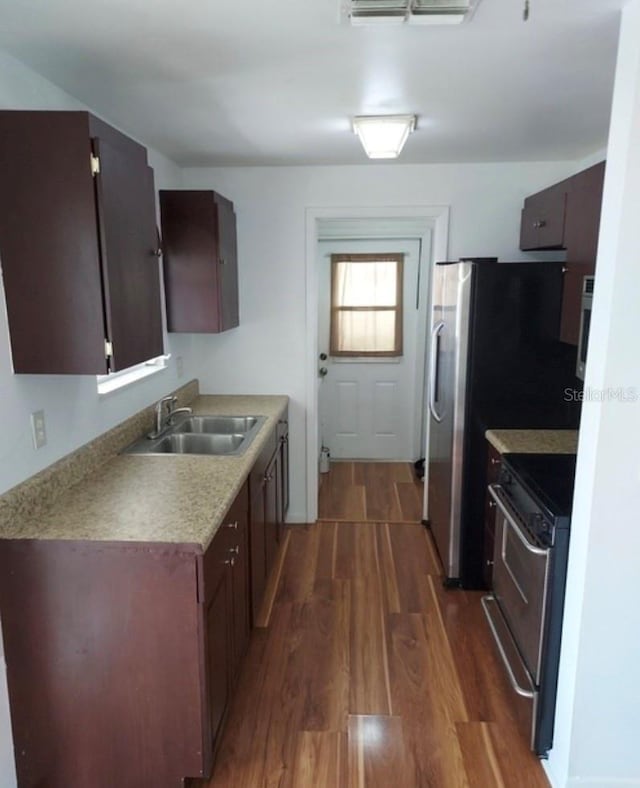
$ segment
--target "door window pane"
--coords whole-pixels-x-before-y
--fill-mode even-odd
[[[332,255],[331,318],[331,330],[330,353],[335,356],[402,356],[402,287],[403,255],[394,254],[376,255]]]

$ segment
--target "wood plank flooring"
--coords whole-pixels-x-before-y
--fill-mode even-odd
[[[421,522],[423,505],[423,484],[416,479],[412,465],[408,463],[362,462],[331,462],[330,471],[326,474],[322,474],[318,500],[319,520],[354,522]]]
[[[442,587],[439,566],[428,532],[419,524],[323,522],[310,526],[289,526],[280,580],[263,628],[254,631],[211,781],[197,784],[207,788],[480,788],[547,788],[542,767],[513,729],[508,685],[482,616],[478,592],[448,591]]]

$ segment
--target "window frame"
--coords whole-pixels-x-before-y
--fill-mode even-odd
[[[342,358],[397,358],[403,356],[403,333],[404,311],[403,293],[404,273],[404,253],[359,253],[351,254],[335,253],[331,255],[329,353],[331,357]],[[378,306],[369,306],[347,307],[335,305],[336,275],[338,263],[351,263],[361,263],[392,262],[396,263],[396,305],[388,307]],[[337,350],[338,329],[336,315],[340,312],[395,312],[395,336],[394,349],[389,351]]]

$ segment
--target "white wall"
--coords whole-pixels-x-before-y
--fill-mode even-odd
[[[640,606],[638,602],[638,580],[640,576],[640,407],[640,356],[637,349],[640,332],[640,243],[637,236],[640,205],[640,0],[631,0],[623,14],[609,142],[592,324],[585,387],[596,392],[609,389],[635,390],[636,401],[586,401],[583,408],[572,524],[571,549],[559,684],[555,745],[547,767],[555,785],[612,788],[619,785],[640,787]]]
[[[305,477],[306,358],[305,353],[305,212],[306,208],[334,207],[451,205],[449,258],[454,259],[465,255],[498,256],[503,260],[527,257],[518,251],[520,210],[525,196],[564,177],[573,168],[571,163],[538,163],[422,165],[379,165],[316,167],[184,169],[184,187],[216,189],[234,201],[237,213],[240,268],[240,328],[222,335],[193,338],[202,366],[199,374],[203,390],[215,392],[256,392],[285,393],[292,397],[291,411],[292,491],[290,519],[304,522],[306,510]]]
[[[173,354],[169,369],[121,391],[99,399],[94,376],[54,376],[12,375],[10,363],[8,332],[4,293],[0,282],[0,397],[3,438],[0,444],[0,492],[5,491],[126,418],[197,374],[188,338],[172,336],[166,349]],[[12,109],[88,109],[74,99],[12,58],[0,53],[0,108]],[[15,778],[6,689],[4,654],[0,645],[0,788],[14,788]],[[181,183],[181,172],[173,163],[150,150],[150,164],[155,169],[156,188],[173,188]],[[37,452],[33,447],[30,429],[30,412],[41,409],[45,411],[48,445]],[[182,381],[178,381],[175,363],[177,354],[184,357],[184,373]]]

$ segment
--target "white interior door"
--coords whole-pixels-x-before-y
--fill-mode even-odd
[[[320,383],[319,401],[321,440],[329,448],[333,459],[359,459],[408,461],[416,459],[420,451],[424,353],[426,330],[426,302],[424,280],[428,279],[426,271],[421,271],[421,243],[417,240],[392,239],[388,240],[333,240],[318,242],[319,285],[319,347],[318,368],[327,370]],[[344,358],[329,356],[331,264],[331,254],[392,253],[404,255],[403,290],[403,356],[388,358]]]

